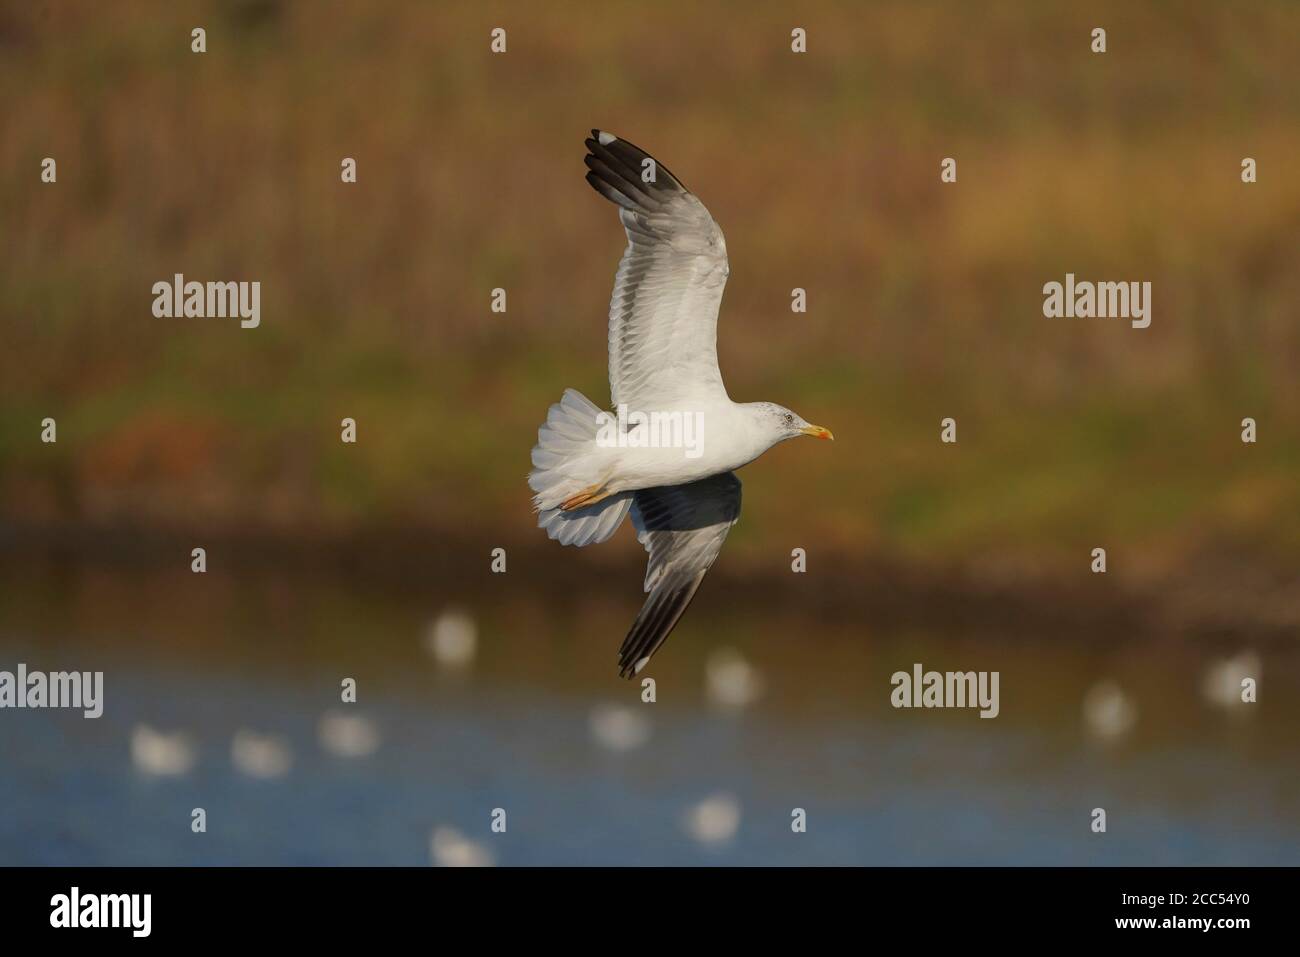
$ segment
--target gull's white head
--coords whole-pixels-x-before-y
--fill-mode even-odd
[[[770,440],[769,445],[774,445],[784,440],[803,435],[825,440],[833,440],[833,435],[829,430],[823,427],[811,424],[794,412],[777,404],[768,402],[746,403],[746,406],[752,418],[764,436]]]

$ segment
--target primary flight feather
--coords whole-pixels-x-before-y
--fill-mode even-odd
[[[619,674],[630,678],[644,667],[681,618],[740,513],[741,484],[734,472],[777,443],[801,434],[830,440],[832,433],[771,402],[735,403],[727,395],[716,360],[716,320],[729,270],[724,235],[703,204],[667,169],[634,144],[595,129],[586,141],[587,182],[616,206],[629,242],[617,270],[609,315],[609,375],[612,411],[601,410],[576,390],[568,389],[539,429],[529,480],[542,529],[561,543],[582,546],[607,540],[629,514],[649,557],[644,587],[648,595],[619,651]]]

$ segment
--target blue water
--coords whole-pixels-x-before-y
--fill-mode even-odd
[[[63,711],[0,712],[0,864],[427,865],[433,827],[453,827],[505,865],[654,864],[838,865],[1001,864],[1300,864],[1300,789],[1292,745],[1261,722],[1219,728],[1216,716],[1196,711],[1197,732],[1181,734],[1175,708],[1147,738],[1108,748],[1089,740],[1079,726],[1076,701],[1063,699],[1057,722],[1005,711],[997,720],[863,706],[857,693],[837,685],[815,709],[784,695],[778,667],[770,670],[768,695],[741,713],[719,712],[699,694],[641,704],[633,686],[600,680],[558,683],[521,674],[478,673],[448,680],[416,647],[392,655],[391,680],[363,682],[359,704],[337,705],[337,667],[317,659],[300,668],[235,655],[204,664],[152,646],[121,655],[109,640],[58,645],[56,654],[30,635],[0,639],[0,665],[105,667],[106,713],[96,721]],[[131,764],[130,729],[139,724],[188,730],[198,745],[194,770],[177,778],[148,775]],[[316,722],[323,710],[343,707],[372,718],[383,740],[366,758],[344,758],[326,752],[317,741]],[[235,770],[230,741],[240,727],[276,733],[291,742],[293,765],[281,778],[256,779]],[[642,747],[617,754],[599,745],[588,726],[592,706],[613,700],[649,711],[652,735]],[[682,823],[692,804],[718,791],[733,795],[742,812],[734,837],[715,846],[698,842]],[[1107,808],[1108,831],[1097,835],[1088,827],[1092,807]],[[207,810],[207,833],[191,833],[191,810]],[[791,832],[794,807],[807,810],[807,833]],[[506,810],[506,833],[489,829],[493,808]],[[1033,653],[1021,650],[1021,674],[1038,674]]]

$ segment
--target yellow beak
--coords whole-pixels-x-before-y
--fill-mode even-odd
[[[801,433],[815,438],[826,440],[834,440],[833,434],[826,428],[814,425],[810,425],[800,430]]]

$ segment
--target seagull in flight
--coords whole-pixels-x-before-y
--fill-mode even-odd
[[[643,588],[648,596],[620,647],[618,672],[627,679],[639,673],[670,634],[692,600],[741,511],[741,483],[734,472],[783,440],[799,436],[832,439],[832,433],[771,402],[733,403],[723,384],[716,353],[716,321],[729,269],[724,235],[702,202],[665,167],[640,148],[607,132],[593,130],[586,142],[587,183],[616,206],[629,242],[616,272],[608,325],[608,373],[613,411],[602,410],[576,390],[567,389],[539,428],[529,480],[540,527],[561,544],[583,546],[606,541],[629,514],[649,560]]]

